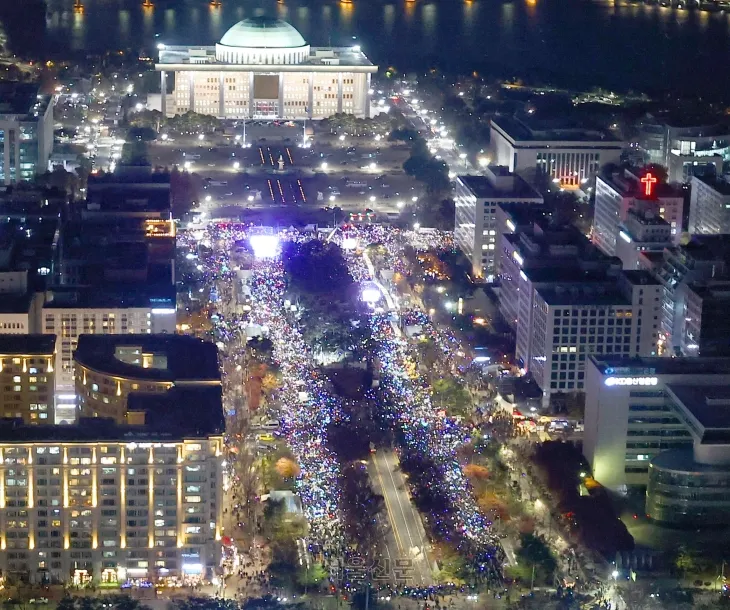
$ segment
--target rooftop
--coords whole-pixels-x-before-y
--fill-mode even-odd
[[[640,199],[648,199],[652,200],[664,198],[684,198],[684,192],[681,186],[671,184],[664,182],[657,182],[653,185],[651,197],[645,196],[645,186],[641,181],[644,171],[636,168],[631,170],[624,170],[623,175],[619,172],[605,173],[599,176],[600,179],[623,197],[632,197]]]
[[[534,200],[535,203],[542,203],[543,199],[539,193],[522,178],[508,171],[505,173],[495,172],[498,181],[504,179],[502,184],[493,182],[488,176],[476,175],[464,175],[457,178],[460,181],[470,190],[473,195],[479,199],[521,199]],[[499,168],[499,166],[493,166],[489,169],[494,169]]]
[[[0,355],[11,355],[15,354],[24,355],[52,355],[55,351],[56,335],[52,334],[30,334],[26,335],[18,334],[0,334]]]
[[[601,281],[593,283],[583,283],[568,287],[552,285],[535,290],[547,304],[552,306],[569,305],[619,306],[624,307],[630,305],[631,301],[616,286],[615,282]]]
[[[272,49],[295,48],[306,46],[306,42],[299,32],[290,24],[282,20],[265,16],[257,16],[239,21],[227,31],[220,40],[220,44],[231,47]]]
[[[604,144],[613,147],[622,147],[622,143],[610,133],[604,130],[592,128],[571,121],[552,119],[541,119],[534,117],[523,116],[517,117],[498,116],[491,119],[492,123],[508,134],[514,141],[553,141],[576,142],[588,142]]]
[[[89,335],[81,334],[73,357],[76,363],[103,374],[135,379],[146,379],[152,381],[187,382],[211,382],[219,384],[221,377],[218,362],[218,351],[216,345],[193,337],[182,335],[150,334],[110,335]],[[119,349],[139,350],[140,354],[151,354],[163,362],[165,366],[152,366],[148,368],[120,360]]]
[[[502,202],[497,204],[516,226],[530,226],[548,219],[546,208],[542,204],[536,203],[508,202]]]
[[[602,357],[590,354],[589,359],[603,375],[730,375],[730,358],[665,358],[661,357],[627,358],[616,356],[606,356]]]
[[[710,429],[730,429],[730,386],[715,386],[680,384],[669,384],[665,387],[705,430]]]
[[[105,286],[103,291],[96,288],[54,288],[46,293],[46,301],[43,309],[96,309],[100,308],[109,309],[144,308],[174,308],[176,302],[175,287],[170,284],[157,285],[146,284],[144,285],[131,285],[127,287],[113,286]],[[2,296],[0,296],[0,303],[2,303]]]
[[[704,301],[709,301],[713,300],[718,301],[730,301],[730,282],[717,281],[710,283],[693,283],[688,286],[688,290],[695,294]]]
[[[658,286],[662,284],[653,274],[645,270],[623,270],[622,274],[631,284],[638,285],[647,285]]]
[[[694,474],[727,474],[729,467],[725,464],[717,465],[705,464],[694,461],[694,453],[692,448],[687,448],[683,449],[674,449],[662,452],[654,457],[651,462],[652,466],[657,468]]]
[[[28,119],[36,118],[45,113],[47,107],[51,100],[51,96],[39,94],[39,85],[31,83],[23,83],[12,81],[0,81],[0,115],[22,115]]]
[[[343,67],[371,67],[367,72],[375,72],[376,68],[363,52],[355,45],[354,47],[310,47],[310,55],[303,61],[296,64],[287,64],[277,65],[277,69],[286,70],[301,71],[303,66],[332,66],[336,69]],[[156,70],[166,70],[168,65],[192,65],[194,70],[220,70],[221,62],[216,61],[216,46],[166,46],[164,50],[159,50],[159,57]],[[263,71],[271,65],[253,64]],[[243,64],[231,64],[239,69]],[[190,61],[193,56],[195,61]]]
[[[30,310],[32,301],[34,296],[32,292],[28,292],[25,294],[0,294],[0,313],[5,314],[19,314],[28,313]]]

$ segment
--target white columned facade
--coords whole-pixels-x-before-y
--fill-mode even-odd
[[[338,75],[337,101],[337,112],[342,114],[343,106],[343,76],[341,72]]]
[[[194,91],[195,83],[195,74],[192,70],[189,73],[189,110],[195,112],[195,95]]]
[[[224,119],[226,115],[225,100],[225,85],[224,72],[219,72],[219,117]]]
[[[249,75],[249,118],[254,118],[254,107],[255,103],[254,90],[254,72],[250,70]]]
[[[315,72],[309,73],[308,84],[308,118],[313,118],[313,114],[314,112],[313,108],[314,102],[314,78]]]

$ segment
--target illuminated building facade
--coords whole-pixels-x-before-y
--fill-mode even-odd
[[[55,359],[56,337],[52,335],[14,335],[0,334],[0,417],[22,419],[25,424],[54,424]]]
[[[629,486],[645,486],[649,480],[650,463],[665,451],[691,449],[693,445],[693,430],[680,406],[673,389],[679,386],[726,387],[730,385],[730,359],[716,358],[631,358],[595,355],[588,358],[586,365],[586,396],[583,453],[590,464],[595,477],[603,486],[623,492]],[[726,407],[717,402],[714,408],[716,414],[721,417]],[[703,400],[707,408],[712,408],[712,401]]]
[[[554,182],[565,189],[577,189],[584,185],[608,163],[619,163],[624,144],[608,132],[590,129],[559,121],[547,121],[526,115],[518,117],[497,117],[492,119],[490,125],[490,144],[492,151],[492,158],[497,165],[505,166],[512,172],[519,174],[531,183],[545,185]]]
[[[154,68],[161,73],[161,93],[160,110],[166,117],[193,111],[222,118],[282,118],[286,119],[325,118],[336,113],[347,113],[362,117],[369,117],[369,94],[371,75],[378,70],[357,47],[311,47],[291,25],[281,20],[260,16],[241,21],[228,30],[216,46],[160,46],[159,62]]]
[[[490,166],[484,169],[484,176],[459,176],[456,180],[454,196],[455,206],[455,242],[471,263],[473,276],[493,281],[499,257],[497,246],[497,206],[501,203],[542,204],[542,196],[518,176],[509,172],[505,167]]]
[[[31,426],[14,419],[0,421],[0,569],[3,574],[34,582],[58,582],[67,584],[173,581],[179,583],[213,578],[220,564],[223,492],[223,436],[225,429],[216,345],[185,336],[87,336],[82,336],[78,350],[83,361],[83,374],[95,373],[94,381],[87,377],[89,392],[82,395],[82,411],[92,416],[80,418],[74,426]],[[157,391],[161,379],[176,378],[167,391]],[[196,369],[196,377],[185,373]]]
[[[691,188],[688,233],[693,234],[730,234],[730,183],[713,176],[692,176],[691,181]]]
[[[173,434],[159,434],[153,442],[148,434],[141,433],[137,442],[134,430],[81,421],[79,426],[16,428],[0,426],[0,568],[3,574],[39,583],[48,581],[68,584],[93,582],[160,581],[210,577],[219,563],[222,510],[222,473],[221,468],[222,432],[201,438],[175,438]]]
[[[625,170],[623,174],[600,175],[596,179],[595,212],[594,216],[593,241],[602,251],[613,257],[616,253],[617,241],[620,237],[620,225],[627,219],[629,211],[634,211],[644,215],[652,215],[663,219],[669,224],[672,243],[678,244],[681,239],[684,208],[684,192],[680,187],[660,182],[653,173]]]

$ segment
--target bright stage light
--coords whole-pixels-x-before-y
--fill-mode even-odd
[[[381,293],[379,289],[374,285],[370,285],[363,289],[361,294],[362,300],[370,304],[376,303],[381,297]]]
[[[277,255],[279,247],[279,241],[277,235],[250,235],[249,241],[254,252],[255,258],[272,258]]]
[[[357,238],[351,237],[347,237],[349,238],[344,238],[342,242],[342,248],[346,250],[354,250],[357,246],[358,242]]]

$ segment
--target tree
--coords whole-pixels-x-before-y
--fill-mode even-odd
[[[440,408],[446,409],[449,414],[453,416],[468,417],[471,413],[472,401],[471,396],[464,386],[452,377],[446,377],[444,378],[435,380],[432,385],[432,401],[434,405]]]
[[[299,585],[303,587],[316,587],[320,585],[328,578],[328,574],[321,562],[314,562],[308,566],[305,565],[299,566],[296,575],[296,580]]]
[[[296,478],[300,473],[300,469],[296,462],[292,459],[283,457],[276,461],[275,467],[278,474],[284,478]]]
[[[146,166],[150,165],[149,160],[147,144],[140,140],[134,140],[125,143],[122,148],[121,159],[122,165],[141,166]]]
[[[690,572],[696,572],[698,568],[698,562],[696,554],[692,552],[685,546],[681,546],[677,555],[674,561],[674,567],[683,574]]]
[[[520,535],[520,547],[515,555],[525,564],[535,567],[536,579],[546,582],[551,582],[557,563],[545,540],[541,536],[537,536],[531,533],[524,533]]]
[[[132,113],[129,116],[129,124],[133,127],[154,129],[158,133],[164,119],[161,112],[156,110],[148,110],[146,109],[141,111]]]

